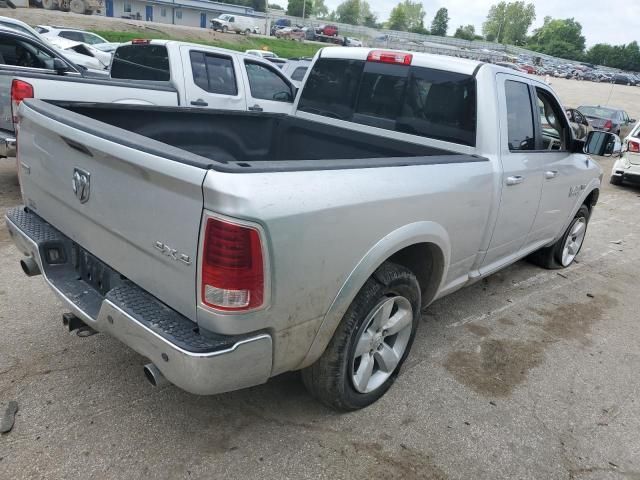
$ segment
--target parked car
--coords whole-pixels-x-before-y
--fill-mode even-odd
[[[73,63],[77,66],[84,67],[88,69],[103,70],[104,66],[99,60],[92,55],[84,52],[78,52],[71,50],[65,50],[57,46],[51,37],[43,37],[38,31],[27,24],[17,19],[2,16],[0,19],[0,28],[8,28],[17,31],[35,39],[39,42],[43,42],[52,46],[61,53],[65,58]]]
[[[345,46],[352,47],[362,47],[363,45],[362,41],[359,39],[350,37],[346,37],[345,40]]]
[[[290,59],[283,65],[282,69],[283,73],[289,77],[296,87],[300,87],[301,83],[304,78],[307,71],[311,64],[312,59]]]
[[[72,52],[89,58],[95,61],[95,68],[102,69],[109,69],[111,61],[112,54],[98,49],[88,44],[67,39],[62,37],[49,37],[47,42],[60,50],[64,53]],[[84,60],[83,62],[86,67],[88,60]]]
[[[616,135],[592,131],[585,142],[571,139],[568,123],[556,94],[544,82],[481,62],[399,51],[326,48],[317,53],[292,115],[257,114],[126,105],[63,105],[31,100],[22,103],[19,145],[24,205],[6,212],[7,226],[22,256],[21,266],[28,275],[42,274],[73,315],[65,316],[68,329],[89,328],[111,334],[151,361],[144,369],[152,385],[168,381],[195,394],[211,394],[257,385],[282,372],[301,369],[305,385],[319,400],[339,410],[355,410],[375,402],[390,388],[409,353],[424,308],[433,301],[527,257],[547,268],[568,267],[579,253],[599,193],[602,170],[588,155],[614,151]],[[532,94],[541,105],[550,131],[542,132],[534,116]],[[555,140],[562,144],[557,152],[538,148]]]
[[[256,56],[265,59],[278,58],[278,55],[272,51],[255,49],[249,49],[251,50],[246,50],[244,53],[248,55]]]
[[[257,24],[257,20],[255,17],[251,17],[239,15],[226,14],[222,14],[210,21],[211,25],[211,29],[220,31],[224,33],[228,32],[243,33],[247,35],[254,33],[255,31],[259,31],[260,28]]]
[[[534,66],[527,64],[519,64],[518,67],[522,70],[529,74],[536,74],[537,72],[536,68]]]
[[[587,119],[594,129],[613,133],[624,138],[628,135],[632,127],[636,120],[630,118],[625,110],[608,107],[594,106],[581,106],[577,108]]]
[[[285,27],[281,29],[275,31],[275,38],[301,41],[305,41],[306,34],[301,28],[295,27]]]
[[[579,110],[575,109],[567,109],[566,112],[569,122],[574,134],[574,137],[579,140],[585,140],[590,132],[593,131],[593,127],[592,127],[587,119]]]
[[[610,183],[616,185],[621,185],[625,182],[636,184],[640,184],[640,121],[633,128],[627,137],[623,140],[623,154],[614,164],[611,171]]]
[[[632,82],[628,75],[619,73],[612,76],[614,77],[611,80],[612,83],[617,84],[628,85],[632,85]]]
[[[4,64],[0,64],[0,88],[8,93],[0,99],[0,151],[1,156],[12,156],[15,150],[15,109],[24,98],[33,98],[60,101],[122,103],[258,111],[291,113],[297,86],[268,61],[229,50],[195,44],[162,40],[137,40],[120,46],[115,52],[109,77],[95,78],[58,55],[54,49],[14,31],[0,31],[0,53],[4,58]]]
[[[338,27],[334,25],[321,25],[316,29],[316,33],[320,35],[323,35],[333,37],[337,37],[338,35]]]
[[[34,29],[44,37],[60,37],[77,42],[84,43],[90,45],[106,43],[110,43],[106,39],[97,34],[88,31],[57,26],[37,25]]]
[[[270,31],[270,36],[275,36],[275,32],[280,29],[287,27],[291,27],[292,25],[291,20],[285,18],[281,18],[272,23]]]

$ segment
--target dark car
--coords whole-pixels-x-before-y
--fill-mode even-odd
[[[635,84],[629,76],[625,74],[615,74],[612,79],[612,83],[616,84],[629,85],[633,85]]]
[[[593,106],[581,106],[577,109],[584,115],[595,130],[600,130],[617,134],[618,136],[625,137],[628,135],[636,120],[630,118],[624,110],[609,107]]]

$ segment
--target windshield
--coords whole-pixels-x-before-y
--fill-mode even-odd
[[[583,113],[584,115],[594,117],[599,117],[609,119],[614,119],[616,112],[616,110],[606,108],[598,107],[579,107],[579,111]]]
[[[223,14],[218,17],[218,19],[225,21],[228,21],[231,17],[231,16],[227,14]]]

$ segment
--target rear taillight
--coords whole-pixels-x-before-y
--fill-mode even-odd
[[[605,130],[609,130],[611,129],[613,125],[611,120],[606,120],[603,127]]]
[[[367,61],[372,62],[393,64],[406,65],[411,65],[412,59],[412,54],[391,51],[373,50],[368,54]]]
[[[19,106],[22,101],[28,98],[34,98],[34,89],[32,85],[28,83],[17,79],[12,80],[11,90],[12,114],[14,124],[17,123],[18,119],[17,115]]]
[[[640,153],[640,143],[633,141],[629,141],[628,144],[628,151],[632,153]]]
[[[255,228],[215,218],[208,218],[206,224],[202,257],[201,284],[201,298],[204,304],[213,308],[223,310],[248,310],[258,308],[264,304],[264,276],[263,255],[260,232]]]

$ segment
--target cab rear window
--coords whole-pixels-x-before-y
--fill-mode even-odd
[[[476,90],[475,79],[470,75],[419,67],[339,59],[319,59],[314,66],[302,91],[298,110],[390,130],[471,146],[475,146],[476,128]]]
[[[149,45],[127,45],[121,46],[116,49],[112,63],[111,72],[111,77],[121,79],[160,81],[170,81],[170,76],[169,61],[167,49],[164,45]]]

